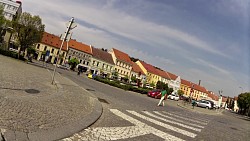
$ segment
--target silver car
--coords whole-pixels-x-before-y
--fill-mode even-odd
[[[212,109],[213,108],[211,102],[206,100],[200,100],[196,102],[197,106],[198,107],[202,107],[208,109]]]

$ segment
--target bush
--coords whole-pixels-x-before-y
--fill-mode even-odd
[[[5,56],[11,57],[17,59],[18,59],[18,53],[16,52],[11,51],[7,50],[2,50],[0,47],[0,54],[4,55]],[[19,58],[19,60],[25,61],[27,59],[23,58],[25,57],[20,55]]]
[[[137,92],[142,94],[146,94],[148,93],[148,89],[142,88],[137,88],[132,85],[125,84],[123,85],[120,84],[120,81],[115,80],[111,81],[106,78],[102,78],[97,76],[98,77],[93,78],[96,80],[103,83],[108,84],[112,86],[117,87],[123,89],[127,91],[132,91]]]

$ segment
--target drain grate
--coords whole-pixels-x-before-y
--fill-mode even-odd
[[[94,91],[96,90],[90,89],[85,89],[88,91]]]
[[[103,103],[110,104],[104,99],[98,98],[99,101]]]
[[[40,93],[40,91],[35,89],[25,89],[25,92],[31,94],[36,94]]]
[[[238,129],[234,127],[229,127],[234,130],[238,130]]]

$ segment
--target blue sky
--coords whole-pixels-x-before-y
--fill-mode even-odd
[[[46,26],[46,31],[58,35],[64,32],[66,29],[65,23],[73,16],[78,26],[73,31],[73,38],[86,44],[92,45],[98,48],[116,48],[127,53],[131,56],[145,61],[153,65],[180,76],[184,79],[197,83],[201,79],[201,85],[207,89],[218,93],[218,90],[223,90],[223,95],[230,96],[238,95],[242,91],[241,86],[244,91],[250,91],[250,54],[249,29],[250,9],[248,0],[194,0],[190,1],[186,0],[103,0],[52,0],[44,0],[39,2],[32,0],[22,0],[23,4],[23,10],[34,15],[39,15]]]

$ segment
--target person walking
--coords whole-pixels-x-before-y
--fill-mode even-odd
[[[164,106],[164,99],[166,99],[167,93],[167,91],[166,90],[162,90],[160,94],[158,95],[161,95],[161,98],[157,106],[162,106],[160,105]]]

